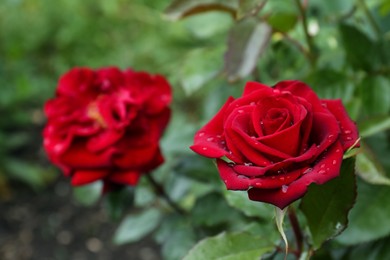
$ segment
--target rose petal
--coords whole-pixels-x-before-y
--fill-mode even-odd
[[[123,184],[133,186],[137,184],[139,179],[141,175],[141,173],[137,171],[115,171],[114,173],[110,175],[107,179],[108,180],[111,182],[113,182],[119,184]]]
[[[115,143],[121,139],[124,133],[124,129],[116,130],[110,130],[108,129],[90,138],[87,142],[87,149],[90,151],[95,153],[114,145]]]
[[[278,189],[261,189],[253,188],[248,191],[248,195],[251,200],[264,202],[272,204],[282,209],[303,196],[307,191],[308,187],[311,183],[322,184],[339,176],[341,164],[342,162],[343,152],[341,143],[337,140],[318,162],[313,168],[312,171],[309,171],[298,179],[290,184],[289,186],[285,186]]]
[[[355,144],[359,137],[357,127],[355,123],[351,120],[340,99],[336,99],[338,100],[322,100],[326,105],[328,109],[336,118],[339,124],[341,129],[341,133],[340,137],[341,143],[343,146],[344,151],[351,147],[351,146]],[[356,146],[359,147],[359,144]]]
[[[98,169],[94,170],[78,170],[74,172],[71,178],[71,184],[74,186],[78,186],[87,184],[104,178],[108,175],[109,171],[108,169]]]
[[[96,93],[90,91],[90,85],[92,85],[95,78],[95,72],[88,68],[73,68],[65,74],[60,78],[57,90],[57,96],[65,96],[77,98],[80,98],[80,93],[83,93],[85,99],[88,96],[94,96]]]
[[[213,158],[218,158],[223,156],[228,153],[220,142],[217,136],[222,136],[224,132],[224,119],[226,111],[231,103],[233,102],[234,98],[230,97],[227,101],[217,114],[210,120],[210,122],[200,129],[195,135],[194,140],[194,144],[190,148],[195,152],[206,157]],[[209,138],[214,138],[211,142]]]
[[[244,91],[242,96],[246,96],[251,94],[256,91],[262,90],[266,89],[268,90],[272,89],[268,86],[267,85],[256,82],[247,82],[244,88]]]
[[[112,162],[112,158],[117,149],[111,148],[98,153],[90,152],[86,147],[85,142],[78,141],[70,146],[59,158],[62,164],[67,165],[72,168],[88,168],[109,167]]]
[[[144,167],[148,164],[152,162],[152,160],[154,157],[157,150],[158,149],[157,144],[153,145],[151,144],[143,147],[129,147],[125,150],[123,150],[123,154],[119,155],[120,156],[115,157],[114,162],[117,167],[124,169],[137,169]],[[131,143],[128,144],[131,145]]]

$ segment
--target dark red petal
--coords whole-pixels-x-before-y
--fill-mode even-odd
[[[223,135],[224,131],[224,120],[226,111],[231,103],[234,101],[234,98],[230,97],[227,101],[217,114],[203,127],[195,134],[194,141],[194,145],[191,146],[190,149],[199,154],[211,158],[218,158],[223,156],[227,154],[227,152],[224,148],[223,143],[222,145],[220,139]]]
[[[225,184],[227,189],[232,190],[247,190],[250,186],[250,179],[245,177],[245,176],[240,177],[237,174],[229,164],[224,161],[220,159],[217,159],[217,165],[219,173],[221,178],[224,182]]]
[[[350,118],[347,113],[340,99],[335,100],[322,100],[326,105],[328,109],[336,118],[339,123],[341,129],[341,133],[340,137],[341,143],[343,146],[344,151],[351,147],[351,146],[355,144],[359,137],[358,130],[356,125]],[[356,145],[359,147],[359,144]]]
[[[336,178],[340,173],[340,169],[342,161],[343,152],[341,143],[337,141],[331,147],[316,164],[311,171],[306,169],[305,174],[298,179],[287,186],[283,186],[278,189],[265,189],[253,188],[248,191],[248,195],[251,200],[264,202],[272,204],[282,209],[284,208],[296,200],[304,196],[307,191],[308,186],[312,183],[315,183],[321,185],[332,179]]]
[[[74,186],[78,186],[87,184],[93,182],[97,180],[103,179],[108,175],[109,171],[110,170],[104,169],[97,169],[95,170],[78,170],[73,173],[71,180],[71,184]]]
[[[268,86],[257,82],[247,82],[244,88],[244,91],[242,96],[246,96],[249,95],[254,92],[257,91],[264,89],[272,89]]]
[[[322,107],[322,104],[316,93],[308,86],[304,83],[299,81],[293,80],[285,80],[287,81],[282,81],[278,83],[273,88],[278,89],[282,91],[288,91],[292,93],[293,95],[301,97],[305,99],[312,105],[313,109],[313,111],[322,112],[324,111],[324,107]]]
[[[111,166],[112,162],[112,157],[117,150],[114,148],[107,149],[104,151],[97,153],[90,152],[86,147],[85,143],[81,142],[76,143],[71,145],[68,150],[65,151],[59,158],[62,164],[64,164],[72,168],[90,168],[107,167]]]
[[[93,93],[89,92],[95,78],[95,72],[88,68],[73,68],[61,77],[57,89],[57,96],[63,96],[74,97],[79,98],[81,92],[83,95],[92,96]]]
[[[116,130],[112,130],[108,129],[96,135],[95,135],[90,138],[89,139],[87,143],[87,149],[92,152],[98,152],[111,146],[112,146],[121,139],[124,133],[124,129]]]
[[[142,147],[129,147],[125,150],[124,150],[122,155],[115,157],[114,161],[116,166],[123,169],[137,169],[145,167],[149,164],[153,163],[152,159],[154,158],[157,148],[158,150],[157,144],[153,145],[152,144]],[[130,143],[129,146],[131,145]]]
[[[139,179],[141,175],[141,173],[137,171],[117,171],[113,173],[106,179],[113,183],[129,185],[133,186],[137,184]]]

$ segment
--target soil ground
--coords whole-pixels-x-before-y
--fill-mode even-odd
[[[142,260],[160,260],[159,246],[149,238],[143,240],[137,243],[120,246],[113,245],[111,241],[118,224],[111,221],[101,205],[87,207],[77,204],[72,196],[68,181],[61,177],[44,190],[37,192],[20,183],[9,183],[11,193],[5,197],[0,196],[0,260],[7,260],[104,260],[119,259]]]

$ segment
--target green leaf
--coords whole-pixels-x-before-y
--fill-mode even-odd
[[[358,69],[362,69],[368,71],[372,70],[376,61],[374,43],[368,36],[359,29],[351,25],[345,24],[341,24],[339,27],[341,37],[347,57],[347,59],[354,68]]]
[[[195,247],[191,249],[184,259],[185,260],[197,260],[201,259],[226,260],[240,259],[251,260],[258,260],[264,253],[270,252],[274,249],[274,245],[268,241],[263,237],[259,237],[244,233],[235,233],[231,234],[227,233],[222,233],[217,236],[206,238],[198,243]]]
[[[371,119],[365,120],[359,124],[360,134],[363,137],[368,137],[376,134],[390,129],[390,116],[382,116],[380,117],[373,118]]]
[[[218,75],[222,68],[222,60],[223,50],[219,48],[219,49],[202,48],[200,49],[196,49],[188,53],[184,58],[183,63],[181,67],[180,78],[180,82],[185,92],[188,96],[199,90],[203,86],[209,81]]]
[[[104,205],[106,209],[112,220],[116,221],[120,219],[123,213],[126,209],[131,208],[134,203],[134,188],[132,187],[124,187],[122,189],[110,192],[104,196]]]
[[[368,148],[365,144],[363,147],[363,152],[357,155],[356,166],[357,174],[364,180],[369,183],[373,184],[386,185],[390,185],[390,179],[386,175],[384,168],[376,158],[374,153],[368,149]]]
[[[183,217],[176,214],[172,214],[165,218],[156,232],[155,238],[162,246],[162,254],[164,259],[177,260],[181,260],[191,248],[195,245],[196,241],[196,236],[192,224],[188,219],[184,219]]]
[[[103,186],[101,181],[96,181],[90,184],[78,187],[74,187],[73,190],[73,194],[76,200],[83,205],[88,206],[92,205],[96,203],[100,197],[102,193],[102,186]]]
[[[192,214],[193,222],[198,225],[202,225],[210,227],[220,225],[225,223],[231,220],[240,218],[238,212],[233,209],[229,206],[221,195],[215,192],[205,195],[197,200],[195,206],[193,207]]]
[[[154,230],[158,226],[161,217],[161,213],[156,209],[152,208],[141,213],[137,215],[130,215],[125,218],[120,225],[117,230],[114,236],[114,243],[118,245],[134,242],[144,237]]]
[[[263,22],[259,22],[255,19],[244,19],[234,26],[229,33],[228,40],[228,49],[225,55],[225,67],[224,69],[227,75],[229,81],[235,81],[248,75],[255,69],[259,57],[266,49],[270,40],[272,33],[271,27],[267,24]]]
[[[238,7],[238,0],[174,0],[167,8],[165,11],[166,16],[172,20],[178,20],[188,16],[204,12],[211,11],[222,11],[230,13],[234,16]]]
[[[308,192],[303,198],[300,207],[306,217],[315,249],[320,248],[323,242],[338,235],[346,228],[348,221],[347,216],[355,201],[356,195],[356,185],[354,171],[355,158],[350,158],[343,161],[340,172],[340,176],[322,185],[310,185]]]
[[[371,185],[361,181],[358,184],[358,189],[357,191],[358,195],[356,203],[349,216],[349,226],[340,236],[336,238],[337,242],[347,245],[353,245],[375,240],[386,236],[390,235],[390,188],[386,186]]]
[[[358,88],[359,93],[362,100],[362,114],[366,117],[380,117],[388,114],[390,110],[390,81],[387,77],[379,76],[366,76],[359,85]]]
[[[249,200],[248,196],[246,191],[233,191],[225,190],[224,195],[229,205],[243,212],[246,216],[253,217],[258,217],[262,218],[266,220],[271,220],[273,216],[274,211],[272,206],[268,204]]]

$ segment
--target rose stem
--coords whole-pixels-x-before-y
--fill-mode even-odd
[[[170,206],[178,213],[182,215],[186,215],[186,212],[175,203],[167,194],[164,189],[162,185],[157,182],[156,181],[149,172],[148,174],[145,174],[146,177],[153,187],[156,194],[163,197]]]
[[[303,28],[307,44],[308,44],[310,56],[311,65],[314,67],[316,62],[315,49],[315,48],[312,37],[311,36],[309,33],[308,28],[308,24],[305,9],[306,8],[302,5],[301,0],[295,0],[297,6],[299,10],[302,20]]]
[[[293,207],[289,207],[288,210],[288,215],[295,237],[297,246],[297,250],[296,252],[297,258],[299,258],[302,252],[303,246],[303,237],[295,211]]]

